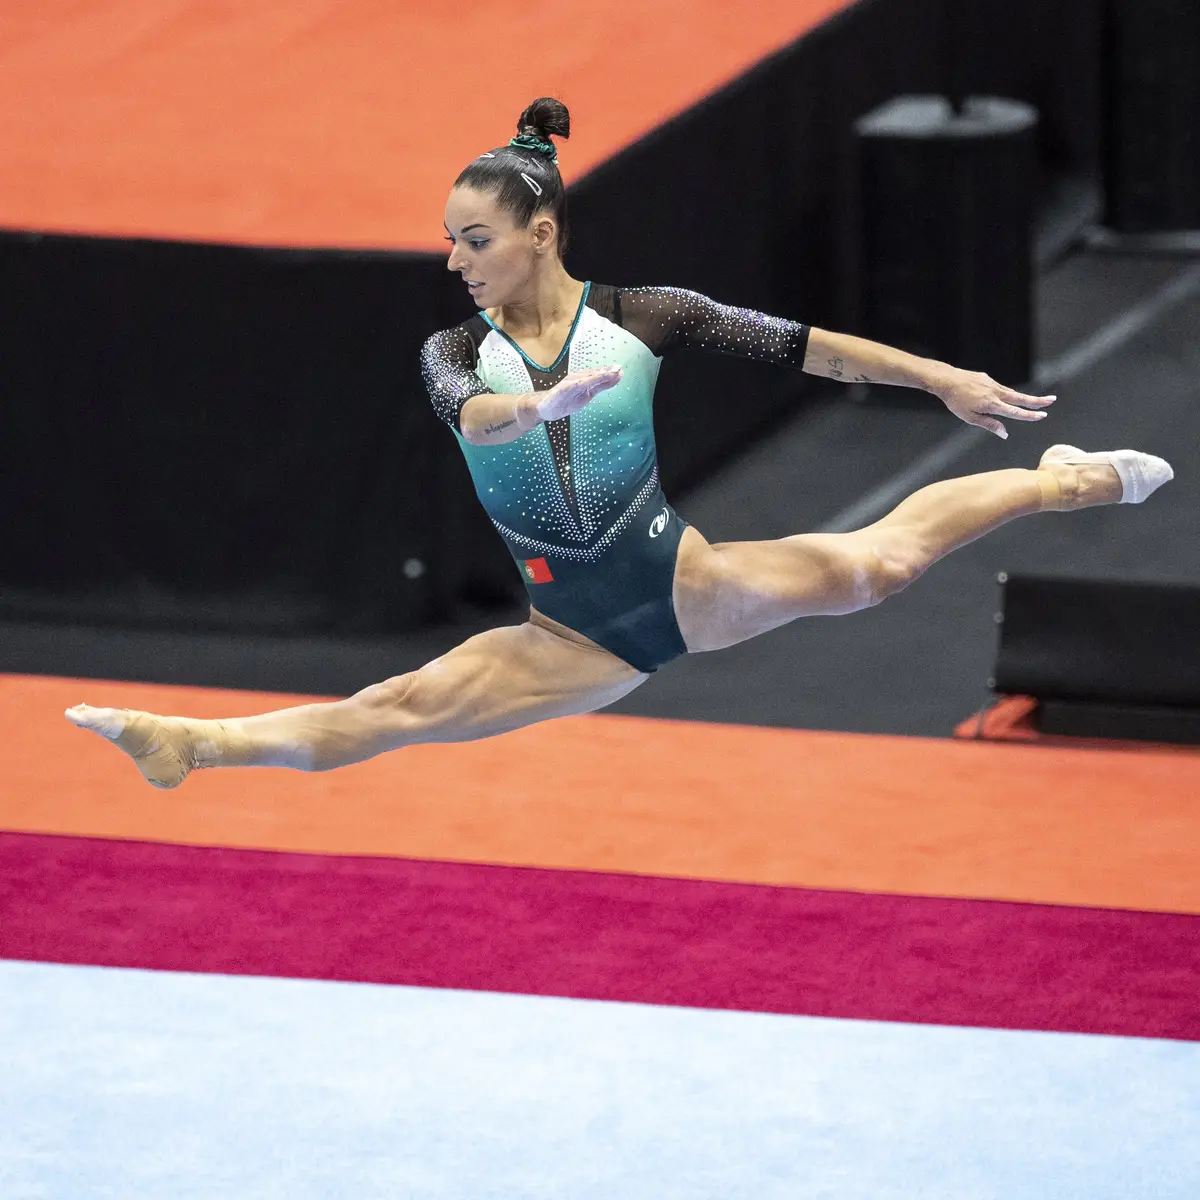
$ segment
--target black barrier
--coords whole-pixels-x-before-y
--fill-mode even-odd
[[[439,262],[392,255],[281,252],[198,245],[0,234],[0,346],[5,396],[0,452],[0,610],[10,616],[57,617],[164,626],[343,631],[409,628],[445,616],[472,567],[502,552],[478,536],[470,485],[452,437],[432,413],[421,384],[416,357],[421,338],[445,321],[446,275]]]

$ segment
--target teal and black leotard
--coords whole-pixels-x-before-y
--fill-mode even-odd
[[[552,364],[537,364],[483,313],[429,339],[422,351],[423,375],[436,411],[456,433],[481,502],[519,566],[535,609],[596,642],[641,671],[650,672],[686,651],[675,617],[672,590],[677,549],[685,524],[673,511],[660,488],[652,418],[653,395],[663,355],[688,347],[802,367],[810,329],[803,324],[717,303],[696,293],[674,288],[622,288],[588,283],[562,353]],[[624,378],[572,416],[544,423],[509,443],[491,446],[470,445],[461,435],[460,416],[465,402],[479,393],[518,394],[548,390],[570,372],[620,363]]]

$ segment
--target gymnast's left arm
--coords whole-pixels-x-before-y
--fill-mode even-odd
[[[887,384],[921,389],[936,395],[959,419],[1005,438],[1009,436],[1000,418],[1024,421],[1042,420],[1056,397],[1026,395],[998,383],[985,373],[968,371],[861,338],[812,328],[809,333],[802,370],[809,374],[850,383]]]
[[[624,289],[620,292],[624,323],[658,355],[685,347],[798,367],[809,374],[848,383],[889,384],[919,388],[938,396],[950,411],[963,420],[1004,438],[1008,435],[1000,418],[1034,422],[1043,419],[1055,396],[1026,396],[994,381],[984,373],[963,370],[861,338],[814,328],[799,322],[717,302],[695,291],[663,287]]]

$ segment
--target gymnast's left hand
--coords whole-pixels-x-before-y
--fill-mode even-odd
[[[1046,410],[1057,399],[1054,395],[1034,396],[1021,393],[998,383],[985,373],[949,368],[930,390],[941,399],[948,409],[966,423],[985,429],[1001,438],[1008,438],[1008,432],[1000,418],[1029,422],[1042,421],[1048,414]]]
[[[541,395],[536,404],[536,411],[539,421],[549,421],[571,415],[581,410],[600,393],[617,385],[622,378],[623,370],[618,364],[604,367],[587,369],[567,374],[561,381]]]

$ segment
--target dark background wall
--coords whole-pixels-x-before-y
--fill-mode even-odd
[[[0,502],[10,517],[0,525],[0,615],[165,626],[367,632],[408,628],[445,618],[463,603],[510,599],[519,586],[507,558],[475,506],[456,446],[428,409],[416,369],[423,337],[473,311],[434,256],[277,251],[12,233],[0,236],[0,354],[7,391],[0,428]],[[978,0],[953,27],[954,0],[865,0],[590,174],[572,190],[575,247],[568,265],[578,275],[620,284],[672,283],[812,323],[855,329],[858,231],[853,119],[897,93],[954,90],[1004,94],[1032,102],[1043,114],[1038,144],[1044,196],[1066,178],[1095,178],[1100,149],[1100,0]],[[695,359],[665,371],[657,409],[664,478],[670,490],[693,483],[789,410],[812,384],[755,364]]]

